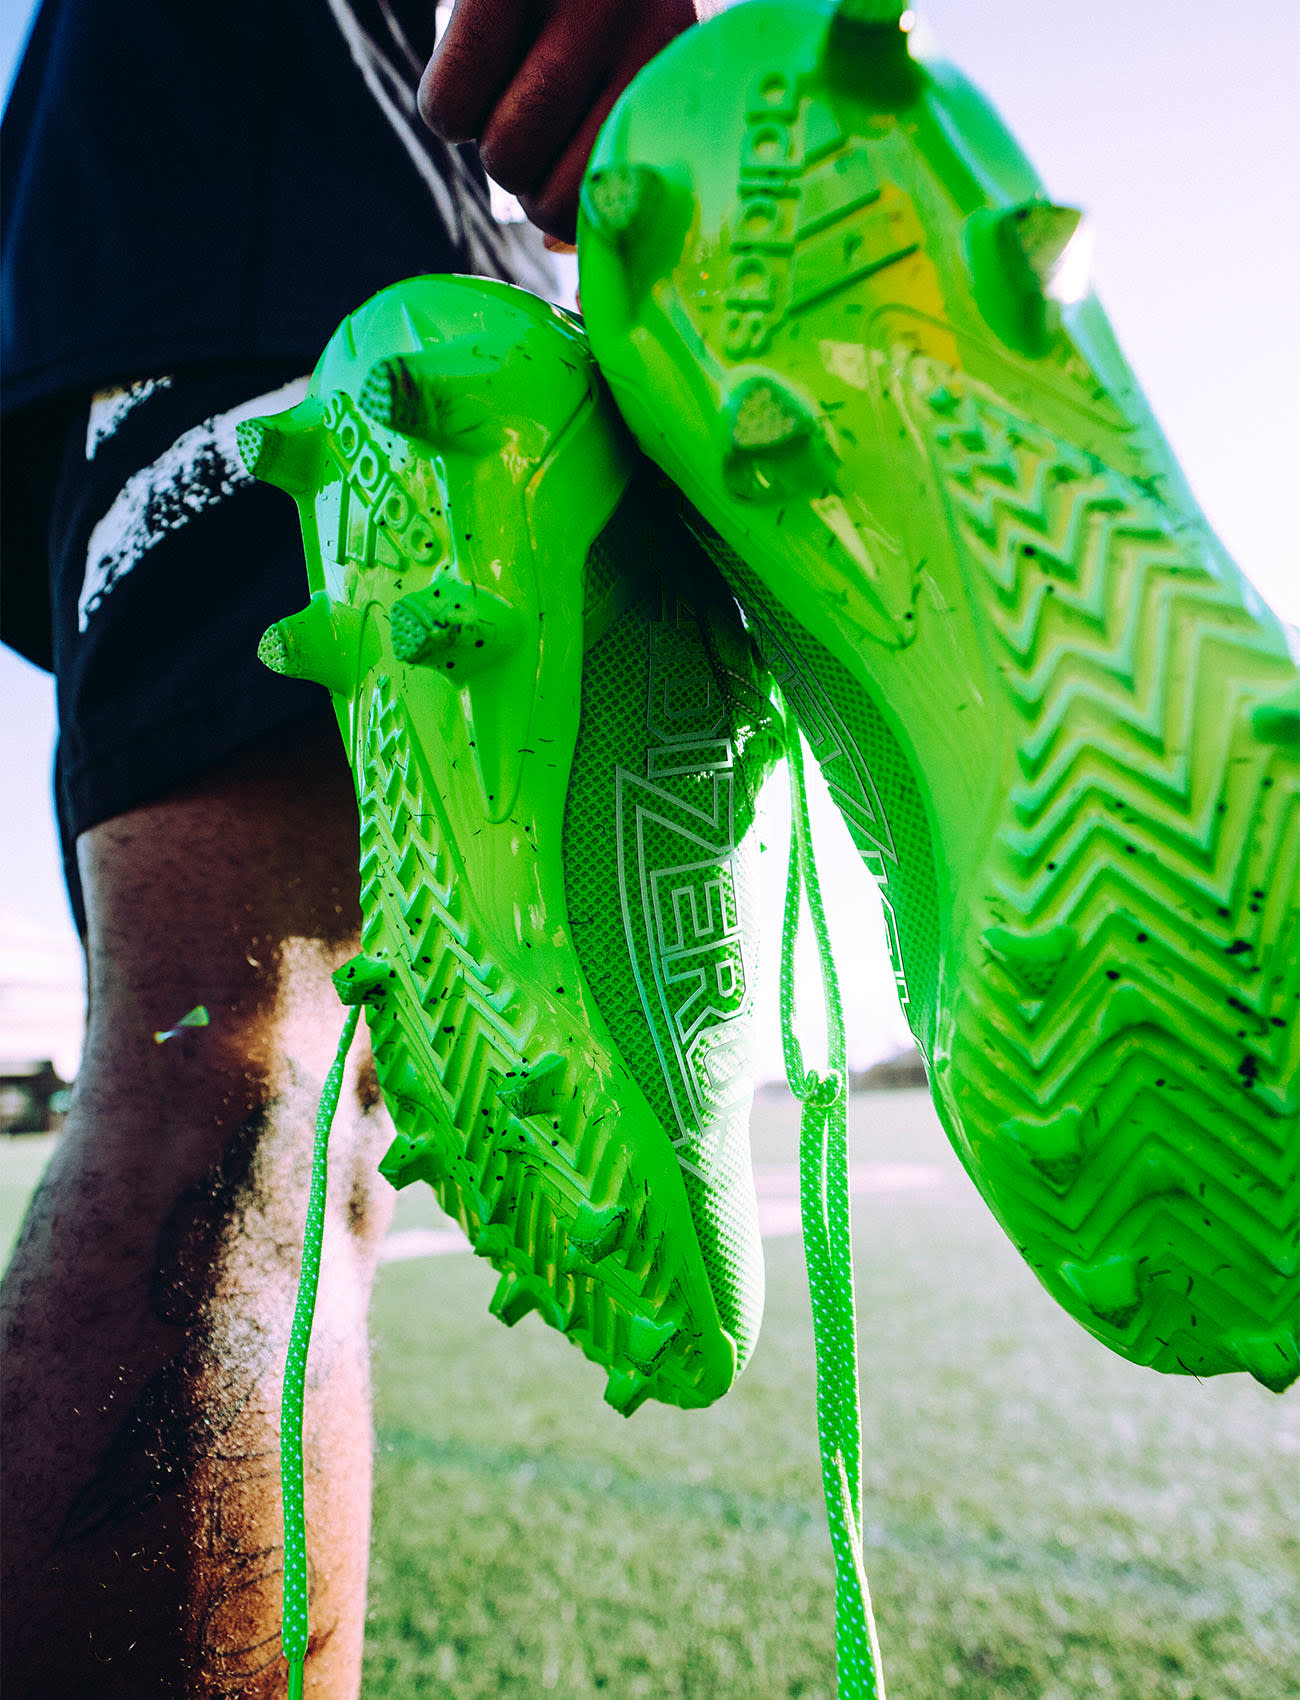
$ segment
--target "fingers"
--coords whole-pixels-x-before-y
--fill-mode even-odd
[[[627,79],[609,84],[542,184],[536,189],[519,193],[520,203],[531,222],[544,232],[568,245],[575,241],[578,198],[585,169],[601,125],[626,83]]]
[[[483,168],[503,187],[519,196],[533,191],[545,182],[606,87],[612,68],[606,33],[600,26],[604,5],[590,4],[592,28],[588,41],[576,42],[570,17],[553,17],[539,34],[528,55],[500,97],[477,137]]]
[[[696,19],[692,0],[457,0],[456,11],[420,85],[420,109],[427,123],[448,141],[476,140],[485,169],[503,187],[517,195],[531,219],[548,234],[572,241],[580,182],[599,128],[624,87],[647,61]]]
[[[538,0],[457,0],[453,16],[421,78],[418,101],[422,116],[431,129],[448,142],[464,142],[478,138],[497,101],[512,80],[536,32]]]

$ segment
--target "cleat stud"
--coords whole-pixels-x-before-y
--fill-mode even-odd
[[[444,577],[438,580],[436,595],[433,586],[400,598],[391,609],[390,629],[393,653],[398,661],[408,665],[428,665],[448,675],[454,683],[499,659],[517,643],[519,632],[517,615],[508,603],[474,586],[459,584]]]
[[[492,1261],[505,1259],[513,1248],[513,1241],[507,1227],[499,1223],[489,1223],[480,1227],[473,1237],[473,1255]]]
[[[350,643],[339,632],[335,618],[341,618],[345,631],[354,618],[350,609],[334,610],[325,591],[314,593],[307,607],[269,627],[258,643],[258,658],[272,671],[283,676],[317,683],[338,694],[346,694],[353,685],[355,656]]]
[[[281,628],[281,622],[277,623],[265,631],[258,644],[257,655],[260,662],[274,673],[285,676],[293,676],[291,670],[290,647]]]
[[[1253,710],[1251,716],[1252,731],[1259,741],[1294,750],[1300,743],[1300,685],[1292,685],[1271,701],[1258,704]]]
[[[284,414],[241,421],[236,428],[237,448],[247,470],[255,478],[273,485],[296,497],[313,494],[322,480],[325,464],[323,438],[320,426],[321,410],[319,402],[310,398]]]
[[[557,1091],[562,1087],[566,1066],[565,1059],[557,1053],[546,1053],[525,1072],[510,1078],[502,1078],[496,1088],[496,1097],[513,1115],[526,1119],[553,1102]]]
[[[1060,302],[1080,300],[1087,290],[1089,236],[1081,210],[1038,200],[1012,208],[1000,216],[1000,228],[1004,247],[1011,259],[1012,269],[1023,268],[1019,281]]]
[[[382,1002],[390,987],[396,984],[396,973],[391,963],[381,958],[358,954],[333,972],[332,980],[341,1002],[347,1007]]]
[[[678,1324],[669,1320],[660,1321],[643,1315],[631,1317],[627,1332],[626,1356],[630,1362],[642,1371],[648,1373],[665,1353],[680,1330]]]
[[[1228,1343],[1241,1368],[1270,1390],[1281,1394],[1300,1374],[1300,1355],[1295,1334],[1290,1328],[1281,1325],[1273,1331],[1254,1334],[1237,1333],[1229,1336]]]
[[[997,926],[986,929],[982,936],[984,945],[1000,963],[1023,997],[1030,1000],[1039,1000],[1047,995],[1061,970],[1075,949],[1076,937],[1069,926],[1061,925],[1050,929],[1025,935]]]
[[[741,385],[730,398],[726,408],[732,448],[744,455],[783,447],[805,437],[812,430],[812,421],[807,411],[792,393],[772,379],[759,377]]]
[[[1137,1311],[1141,1302],[1138,1264],[1130,1254],[1120,1254],[1089,1266],[1067,1261],[1060,1265],[1060,1276],[1100,1322],[1110,1328],[1121,1329],[1127,1326]]]
[[[568,1241],[571,1251],[578,1253],[582,1261],[596,1264],[610,1254],[618,1243],[628,1219],[628,1211],[615,1205],[599,1211],[585,1202],[578,1210],[568,1230]]]
[[[587,175],[581,190],[582,209],[591,228],[611,244],[621,245],[636,227],[645,228],[668,201],[668,185],[660,173],[649,167],[637,164],[621,164],[594,170]]]
[[[908,37],[912,26],[911,7],[903,0],[840,0],[828,26],[823,61],[824,71],[829,81],[851,88],[857,98],[877,102],[887,107],[906,102],[919,88],[923,76],[910,54]]]
[[[408,1135],[398,1132],[378,1165],[380,1174],[396,1189],[400,1190],[417,1179],[422,1153],[420,1147]]]
[[[759,376],[740,383],[727,398],[723,418],[729,441],[721,472],[732,494],[742,500],[772,503],[813,496],[835,485],[837,457],[806,404],[796,394],[772,377]]]
[[[449,1172],[446,1160],[430,1139],[414,1138],[400,1132],[395,1138],[379,1164],[379,1173],[398,1191],[418,1180],[436,1188],[446,1180]]]
[[[508,1327],[513,1327],[531,1311],[540,1309],[540,1300],[532,1286],[513,1273],[507,1273],[502,1276],[489,1303],[489,1311]]]
[[[610,1373],[604,1393],[605,1402],[621,1415],[629,1417],[635,1413],[650,1395],[650,1378],[629,1369],[614,1369]]]
[[[999,210],[979,209],[966,220],[964,243],[973,290],[980,310],[991,329],[1011,348],[1038,358],[1050,347],[1052,324],[1049,303],[1068,304],[1083,299],[1089,286],[1090,232],[1079,210],[1037,199]]]
[[[398,356],[380,360],[370,368],[357,399],[360,411],[376,423],[402,434],[430,438],[436,430],[437,410],[432,403],[428,383],[417,359]]]
[[[835,11],[836,20],[851,28],[887,29],[902,28],[904,16],[910,8],[907,0],[841,0]]]
[[[1084,1153],[1081,1112],[1068,1107],[1049,1119],[1027,1117],[1007,1119],[998,1129],[999,1137],[1006,1140],[1043,1174],[1050,1184],[1062,1192],[1074,1182],[1083,1163]]]

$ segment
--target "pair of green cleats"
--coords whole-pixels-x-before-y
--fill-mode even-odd
[[[945,1129],[975,1184],[1045,1287],[1099,1340],[1135,1362],[1199,1376],[1243,1369],[1279,1392],[1297,1376],[1297,892],[1300,694],[1284,632],[1211,536],[1078,268],[1078,213],[1053,204],[999,119],[952,67],[915,58],[893,0],[752,0],[679,38],[634,81],[603,128],[583,188],[578,245],[586,326],[519,291],[477,278],[422,278],[382,292],[341,326],[293,412],[240,427],[248,466],[300,502],[312,601],[263,640],[267,663],[330,688],[356,778],[362,826],[363,952],[338,977],[345,1002],[364,1005],[397,1137],[382,1167],[396,1185],[423,1178],[502,1276],[491,1308],[509,1324],[534,1308],[610,1372],[606,1398],[627,1414],[648,1397],[698,1407],[724,1394],[754,1348],[762,1305],[762,1263],[746,1137],[754,960],[748,831],[762,780],[803,733],[884,900],[900,989]],[[827,1119],[835,1084],[795,1080]],[[841,1645],[842,1692],[871,1686]]]

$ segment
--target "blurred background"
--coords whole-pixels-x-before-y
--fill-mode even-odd
[[[1295,75],[1300,59],[1300,6],[1289,0],[1225,7],[1220,0],[1091,0],[1087,6],[1059,6],[1039,0],[931,0],[919,9],[919,23],[987,91],[1021,138],[1055,198],[1088,208],[1096,230],[1096,288],[1215,529],[1281,616],[1300,623],[1300,547],[1289,507],[1295,480],[1291,398],[1299,394],[1300,128],[1296,122]],[[51,681],[7,650],[0,650],[0,758],[5,803],[0,812],[0,1061],[52,1062],[63,1079],[74,1073],[79,1045],[80,965],[63,890],[49,797],[53,713]],[[911,1041],[896,1002],[875,897],[832,807],[815,798],[824,879],[846,994],[851,1062],[858,1070],[907,1050]],[[769,789],[765,827],[763,1025],[759,1055],[779,1068],[776,976],[787,820],[783,781]],[[24,0],[0,0],[0,80],[7,91],[34,8]],[[804,1003],[815,1015],[817,992],[810,980]]]

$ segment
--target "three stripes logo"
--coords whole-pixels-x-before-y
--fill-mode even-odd
[[[776,71],[757,77],[749,96],[737,187],[740,211],[729,241],[723,341],[726,354],[739,359],[762,352],[788,317],[908,256],[920,246],[920,232],[910,205],[894,188],[877,186],[863,142],[846,142],[823,107],[814,103],[802,111],[792,74]]]

